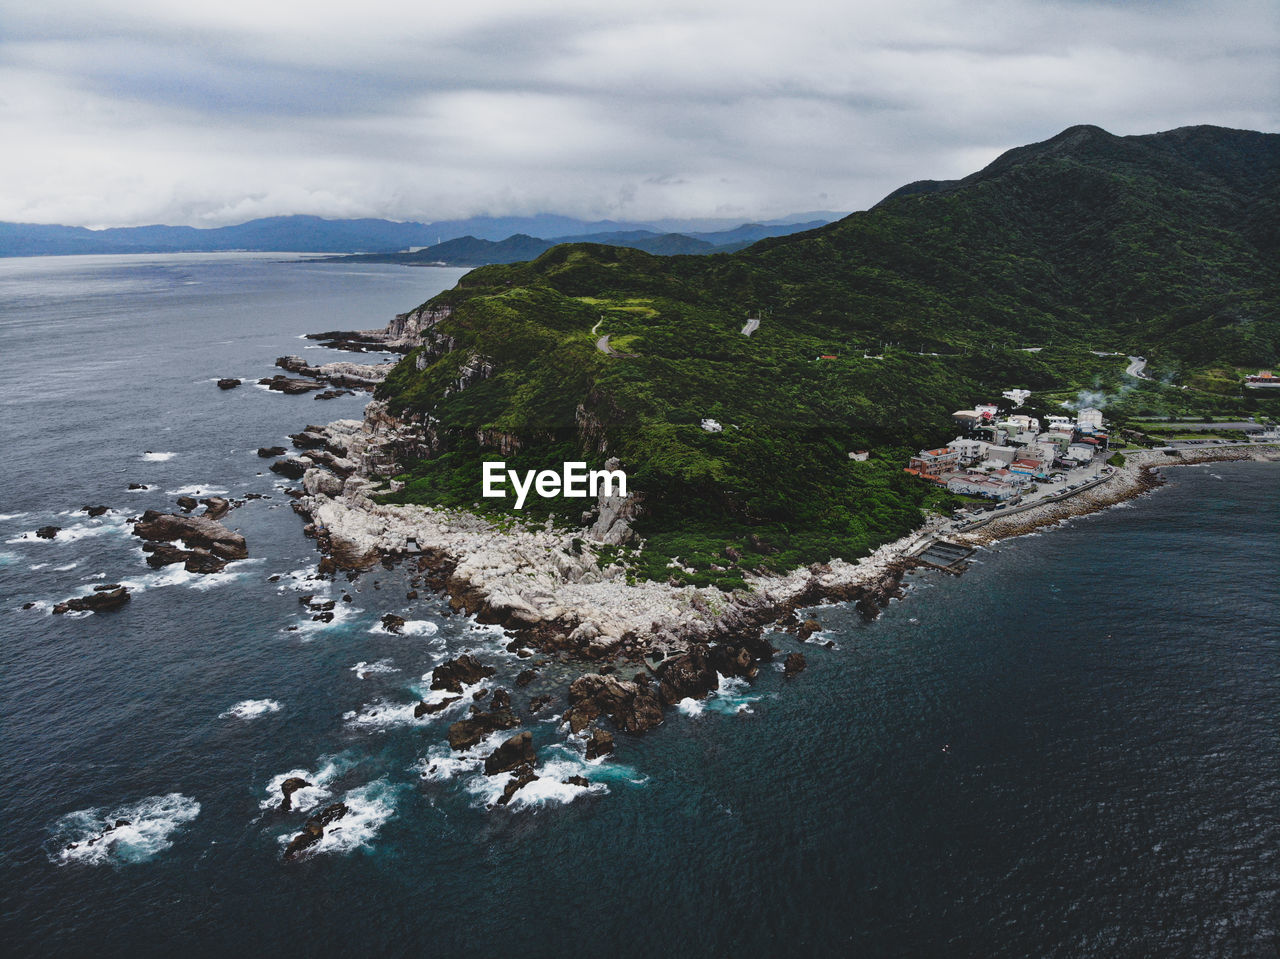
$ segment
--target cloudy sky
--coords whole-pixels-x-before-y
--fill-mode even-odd
[[[589,218],[722,217],[763,218],[801,211],[861,209],[911,179],[961,177],[1004,151],[1086,121],[1126,135],[1197,123],[1280,131],[1280,4],[1272,0],[896,0],[715,0],[461,0],[176,3],[172,0],[0,0],[0,219],[105,226],[162,222],[214,226],[282,212],[429,220],[481,214],[561,213]]]

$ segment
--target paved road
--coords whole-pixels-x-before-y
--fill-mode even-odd
[[[596,341],[596,348],[601,352],[607,355],[614,356],[619,355],[609,347],[610,334],[605,334]]]
[[[748,320],[746,324],[741,331],[742,335],[749,337],[760,327],[760,320],[754,318]]]
[[[1130,362],[1124,373],[1139,379],[1149,380],[1150,378],[1144,375],[1143,371],[1147,364],[1146,358],[1135,356],[1128,356]]]

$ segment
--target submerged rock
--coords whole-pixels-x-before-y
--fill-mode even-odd
[[[108,512],[110,508],[104,505],[88,506],[89,505],[82,507],[82,511],[86,513],[90,517],[97,517],[103,515]]]
[[[519,789],[540,778],[534,771],[531,763],[519,767],[504,788],[503,794],[496,801],[496,805],[506,805]]]
[[[458,701],[462,697],[458,696],[450,697],[436,703],[430,703],[420,700],[414,709],[414,719],[420,718],[425,715],[434,714],[441,712],[450,705]]]
[[[387,613],[382,617],[381,622],[383,629],[392,634],[401,634],[406,621],[404,618],[392,613]]]
[[[338,802],[326,807],[308,819],[304,825],[302,831],[288,844],[282,858],[287,861],[292,859],[301,852],[320,841],[324,834],[324,828],[347,814],[350,810],[344,803]]]
[[[803,671],[806,667],[807,663],[803,653],[797,652],[791,652],[786,658],[784,665],[784,675],[788,677],[793,676]]]
[[[242,380],[238,378],[222,378],[217,381],[218,388],[225,390],[233,389],[242,384]]]

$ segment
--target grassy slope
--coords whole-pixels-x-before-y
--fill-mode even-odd
[[[601,439],[648,497],[638,573],[666,577],[672,555],[698,570],[690,579],[730,586],[739,581],[735,567],[785,567],[838,555],[855,557],[919,524],[923,509],[949,502],[900,473],[906,452],[950,437],[950,412],[1019,385],[1049,404],[1084,388],[1113,393],[1110,413],[1237,409],[1253,401],[1122,381],[1123,357],[1096,357],[1090,349],[1145,353],[1156,375],[1177,376],[1215,368],[1273,364],[1280,352],[1280,246],[1277,242],[1280,137],[1201,128],[1149,137],[1119,139],[1094,128],[1073,128],[1053,140],[1009,153],[986,170],[958,183],[914,185],[877,207],[821,229],[761,243],[734,255],[658,258],[633,250],[582,244],[556,247],[529,263],[480,268],[432,302],[453,304],[455,314],[438,329],[457,346],[417,372],[414,356],[399,366],[381,392],[395,408],[432,414],[451,453],[414,465],[404,499],[466,504],[479,500],[479,458],[498,456],[477,444],[477,429],[509,433],[525,445],[511,465],[554,468],[565,457],[602,461]],[[475,354],[494,362],[495,375],[460,392],[447,392],[463,364]],[[575,519],[581,501],[533,504]],[[750,339],[739,333],[748,314],[761,313],[763,325]],[[623,359],[596,351],[596,336],[607,332]],[[867,463],[848,461],[847,450],[872,448]],[[725,424],[723,434],[700,429],[703,416]]]

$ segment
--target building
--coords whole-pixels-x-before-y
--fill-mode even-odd
[[[850,460],[861,462],[867,461],[869,454],[869,450],[860,450],[856,451],[850,451],[847,455]]]
[[[1009,399],[1014,404],[1015,408],[1021,407],[1026,400],[1030,397],[1031,393],[1029,390],[1021,389],[1011,389],[1002,393],[1002,397]]]
[[[1245,377],[1245,388],[1280,388],[1280,377],[1275,376],[1271,371],[1264,370],[1255,375],[1250,375]]]
[[[718,433],[723,431],[723,426],[716,420],[712,418],[703,418],[701,421],[701,428],[707,432]]]
[[[1061,458],[1065,461],[1071,462],[1077,465],[1083,465],[1092,462],[1096,449],[1093,445],[1085,444],[1082,443],[1069,446],[1066,451],[1061,454]]]
[[[1069,417],[1055,415],[1047,417],[1047,422],[1046,429],[1049,431],[1062,431],[1070,433],[1074,431],[1074,421]]]
[[[940,482],[942,474],[954,470],[959,462],[959,454],[947,447],[923,451],[917,456],[911,457],[906,472]]]
[[[1016,497],[1020,491],[1015,485],[978,473],[953,474],[946,484],[949,492],[965,495],[976,495],[1001,501]]]
[[[961,437],[957,437],[948,444],[948,448],[952,450],[958,454],[958,461],[960,465],[967,466],[975,464],[985,458],[988,449],[991,445],[983,440]]]
[[[1076,424],[1079,430],[1090,432],[1098,432],[1102,430],[1103,417],[1101,411],[1093,408],[1083,408],[1077,412]]]

